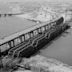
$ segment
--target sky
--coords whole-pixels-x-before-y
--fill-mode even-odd
[[[63,3],[61,4],[66,3],[67,3],[72,5],[72,0],[0,0],[0,4],[2,2],[6,2],[4,3],[9,2],[23,2],[32,1],[32,2],[36,1],[40,2],[41,1],[45,1],[57,3]]]
[[[5,2],[16,2],[14,1],[21,2],[32,1],[48,1],[59,2],[65,2],[72,3],[72,0],[0,0],[0,1]]]

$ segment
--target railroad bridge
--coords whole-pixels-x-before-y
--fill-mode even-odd
[[[18,32],[7,37],[2,40],[0,40],[0,47],[1,53],[3,56],[8,55],[10,57],[14,58],[21,57],[25,57],[29,56],[33,53],[38,50],[52,39],[57,36],[65,30],[68,26],[68,25],[62,22],[64,21],[63,17],[59,17],[61,18],[55,20],[51,22],[48,22],[40,24],[33,25],[32,27],[28,27],[30,28],[23,30],[25,31]]]

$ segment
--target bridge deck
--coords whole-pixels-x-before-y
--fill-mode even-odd
[[[18,18],[18,17],[13,16],[11,17],[1,17],[0,20],[0,39],[4,38],[4,37],[8,36],[17,32],[19,32],[25,29],[33,26],[34,25],[36,25],[36,23],[31,21],[26,20],[22,18]]]

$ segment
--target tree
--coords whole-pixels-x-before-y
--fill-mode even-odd
[[[0,51],[0,68],[4,67],[3,66],[2,60],[1,49]]]

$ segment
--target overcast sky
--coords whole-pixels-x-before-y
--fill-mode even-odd
[[[5,2],[10,2],[8,1],[14,2],[12,1],[16,2],[14,1],[20,2],[24,1],[22,2],[31,1],[46,1],[57,2],[65,2],[72,3],[72,0],[0,0],[0,1]]]

